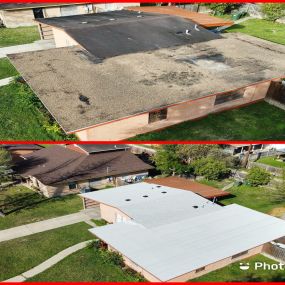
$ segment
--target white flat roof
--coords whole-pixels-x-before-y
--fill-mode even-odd
[[[285,221],[235,204],[231,205],[217,208],[213,211],[197,216],[172,223],[168,223],[160,226],[148,228],[138,224],[119,223],[91,229],[90,232],[100,238],[141,267],[162,281],[170,280],[186,273],[244,251],[253,248],[281,237],[285,235]],[[172,214],[176,216],[176,210],[178,213],[181,205],[176,203],[175,195],[173,195],[174,200],[172,206]],[[110,190],[106,190],[112,197]],[[190,196],[192,192],[188,192]]]
[[[209,213],[215,212],[221,208],[220,206],[190,191],[189,191],[153,184],[143,182],[114,188],[106,190],[92,192],[79,195],[82,197],[97,201],[119,209],[126,214],[136,222],[148,228],[170,223]]]

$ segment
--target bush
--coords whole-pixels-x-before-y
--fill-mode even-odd
[[[246,182],[253,186],[257,187],[255,186],[265,185],[269,183],[270,181],[270,173],[263,169],[258,167],[254,167],[250,169],[246,177]]]
[[[210,157],[206,158],[202,158],[193,162],[194,172],[196,175],[203,176],[207,179],[210,180],[219,180],[226,177],[230,174],[230,169],[228,168],[227,167],[225,162],[216,160]]]
[[[103,226],[108,224],[106,220],[102,219],[98,220],[93,220],[97,227],[98,226]]]
[[[277,4],[279,3],[268,3],[262,5],[262,11],[265,16],[266,19],[271,21],[275,21],[280,18],[284,16],[285,16],[285,4],[283,3]]]
[[[214,14],[228,14],[232,12],[234,10],[240,7],[241,5],[242,4],[225,3],[213,3],[209,4],[206,4],[210,9],[214,11]]]
[[[105,250],[100,249],[100,254],[102,258],[104,263],[110,263],[117,266],[124,267],[124,261],[122,255],[118,253],[113,251]]]

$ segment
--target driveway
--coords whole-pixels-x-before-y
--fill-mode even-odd
[[[35,43],[19,45],[6,47],[0,48],[0,58],[6,57],[8,53],[9,54],[20,53],[25,52],[43,50],[55,48],[55,45],[54,40],[41,40],[37,41],[33,42]]]

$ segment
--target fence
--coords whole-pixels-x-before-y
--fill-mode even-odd
[[[275,167],[260,163],[256,162],[249,162],[248,164],[248,168],[258,167],[262,168],[271,173],[275,175],[278,175],[279,176],[283,174],[283,170],[284,169]]]
[[[282,262],[285,262],[285,245],[273,242],[273,243],[266,244],[265,249],[264,247],[264,252],[270,256],[271,256],[278,260]]]

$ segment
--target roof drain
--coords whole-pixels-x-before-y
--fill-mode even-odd
[[[196,205],[192,206],[194,209],[197,209],[198,207],[199,206]]]

